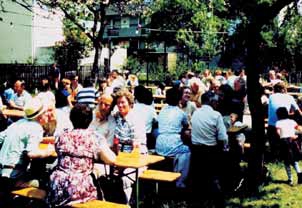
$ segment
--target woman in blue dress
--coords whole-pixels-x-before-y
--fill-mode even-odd
[[[187,116],[178,106],[179,102],[181,98],[180,91],[174,88],[172,88],[166,91],[166,101],[167,105],[163,108],[159,114],[158,119],[158,124],[159,134],[156,140],[156,151],[159,155],[168,156],[174,156],[174,172],[181,172],[181,177],[176,181],[176,186],[182,188],[186,187],[185,181],[188,175],[190,163],[190,150],[188,146],[184,144],[181,138],[181,132],[183,128],[187,128],[189,126]]]

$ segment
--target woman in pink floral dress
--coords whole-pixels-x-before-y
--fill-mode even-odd
[[[55,145],[56,151],[58,155],[58,163],[50,177],[50,182],[49,191],[47,199],[47,203],[52,207],[57,207],[68,206],[75,203],[80,203],[92,200],[97,199],[97,191],[92,179],[91,174],[93,170],[93,162],[96,158],[98,152],[100,152],[96,137],[93,130],[87,129],[92,119],[92,110],[87,105],[81,104],[76,104],[70,113],[70,119],[74,125],[74,130],[64,132],[58,139]]]

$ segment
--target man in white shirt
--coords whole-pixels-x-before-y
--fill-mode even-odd
[[[217,105],[218,97],[214,92],[207,92],[202,95],[201,99],[202,107],[198,109],[194,112],[191,120],[192,126],[192,136],[191,159],[191,167],[193,191],[194,196],[198,199],[205,197],[214,199],[217,207],[221,207],[224,203],[223,195],[220,189],[220,180],[222,160],[221,156],[222,148],[228,144],[228,138],[226,129],[224,125],[222,115],[213,109]]]
[[[269,99],[268,110],[268,125],[267,134],[270,145],[272,159],[277,159],[279,156],[279,137],[277,134],[276,128],[277,116],[276,112],[278,108],[283,107],[285,107],[290,114],[293,114],[294,112],[298,112],[298,114],[302,115],[302,113],[299,108],[299,107],[294,99],[291,95],[287,94],[286,93],[286,89],[285,84],[281,82],[274,85],[274,94],[270,95]]]
[[[24,110],[24,107],[27,102],[32,98],[30,94],[25,90],[25,84],[23,81],[17,80],[14,85],[14,92],[15,92],[11,99],[10,101],[9,99],[9,104],[10,108],[13,108],[19,110]]]

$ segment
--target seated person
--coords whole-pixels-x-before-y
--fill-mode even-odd
[[[20,110],[24,110],[24,107],[27,102],[32,98],[30,94],[25,90],[25,84],[23,81],[19,80],[17,80],[14,85],[14,92],[15,92],[11,99],[9,101],[9,107],[15,109]]]
[[[174,172],[181,172],[181,177],[176,181],[176,186],[182,188],[186,187],[186,181],[188,174],[190,163],[190,157],[191,153],[189,148],[190,147],[184,144],[180,134],[182,130],[188,128],[189,124],[188,121],[187,116],[178,106],[181,96],[179,90],[174,88],[170,88],[172,89],[167,90],[166,96],[166,100],[167,104],[160,112],[158,116],[158,126],[159,134],[156,140],[156,144],[155,148],[157,153],[164,156],[175,156],[174,163]]]
[[[105,142],[99,142],[94,131],[87,128],[92,120],[92,109],[84,104],[76,104],[70,113],[70,119],[75,129],[69,131],[65,131],[58,139],[55,144],[57,155],[58,153],[58,162],[57,166],[52,173],[50,177],[50,184],[47,199],[47,203],[52,206],[69,206],[75,203],[83,203],[92,200],[97,199],[97,190],[93,182],[93,178],[91,176],[94,164],[94,160],[99,158],[108,163],[113,163],[116,157]]]
[[[24,108],[25,113],[25,117],[12,124],[5,130],[0,133],[0,145],[2,146],[0,152],[0,166],[1,184],[1,188],[4,193],[9,194],[11,189],[14,189],[20,187],[35,186],[39,186],[37,180],[31,181],[27,169],[31,158],[41,158],[48,157],[55,149],[40,150],[38,147],[43,138],[43,130],[42,125],[48,122],[48,118],[45,112],[46,109],[38,98],[34,98],[27,103]]]

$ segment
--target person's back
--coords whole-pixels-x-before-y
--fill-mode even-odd
[[[198,145],[202,144],[204,145],[213,146],[217,145],[217,139],[221,139],[224,140],[227,138],[226,131],[221,114],[218,112],[213,110],[213,108],[208,105],[203,105],[202,107],[197,109],[194,113],[191,120],[192,126],[192,143]]]
[[[2,168],[1,173],[2,177],[15,178],[19,177],[25,174],[29,161],[24,154],[24,151],[30,151],[42,140],[43,130],[40,124],[33,121],[29,121],[25,119],[20,119],[14,123],[9,126],[6,130],[0,133],[0,141],[4,141],[3,142],[0,152],[0,164],[3,166],[7,165],[8,166],[15,166],[20,165],[20,167],[15,169],[13,168]],[[32,137],[30,141],[26,138]]]
[[[78,103],[81,103],[89,105],[90,108],[95,108],[95,105],[97,100],[99,96],[99,93],[93,86],[92,80],[89,79],[85,79],[83,88],[79,90],[76,96],[76,99]]]
[[[75,203],[81,203],[97,199],[97,191],[92,179],[91,174],[93,170],[93,166],[94,160],[99,159],[98,154],[105,150],[97,143],[96,135],[94,131],[90,129],[87,129],[92,119],[92,109],[84,104],[76,104],[70,113],[70,119],[74,127],[73,130],[66,131],[60,135],[55,145],[58,156],[58,161],[57,168],[55,168],[50,177],[50,183],[47,199],[47,203],[52,206],[69,206]],[[113,161],[116,158],[112,158]]]
[[[302,184],[302,177],[301,172],[298,161],[299,161],[300,157],[299,150],[296,148],[297,144],[293,141],[297,139],[296,130],[302,131],[302,127],[297,124],[295,120],[289,119],[288,111],[285,107],[281,107],[279,108],[278,108],[276,113],[277,113],[278,120],[276,123],[276,129],[278,136],[279,134],[280,146],[280,158],[283,160],[288,178],[288,183],[293,186],[293,179],[290,166],[292,165],[294,168],[297,174],[298,178],[298,184]]]
[[[198,199],[203,198],[209,198],[213,199],[215,203],[215,207],[224,207],[224,199],[220,181],[225,173],[223,156],[222,152],[223,148],[227,146],[228,142],[228,138],[225,126],[224,127],[223,119],[220,113],[214,110],[214,107],[217,106],[217,95],[211,92],[208,92],[203,94],[201,98],[202,106],[194,112],[191,120],[192,124],[192,134],[191,157],[192,188],[194,197]]]
[[[187,129],[189,125],[186,114],[177,106],[180,100],[180,93],[178,89],[172,88],[167,90],[166,101],[168,105],[164,107],[161,111],[158,116],[158,126],[159,134],[156,140],[156,144],[155,148],[157,153],[164,156],[175,156],[173,167],[175,172],[181,172],[181,176],[176,182],[176,186],[183,188],[187,186],[185,182],[187,178],[190,164],[190,151],[189,146],[185,145],[181,138],[180,131]]]

